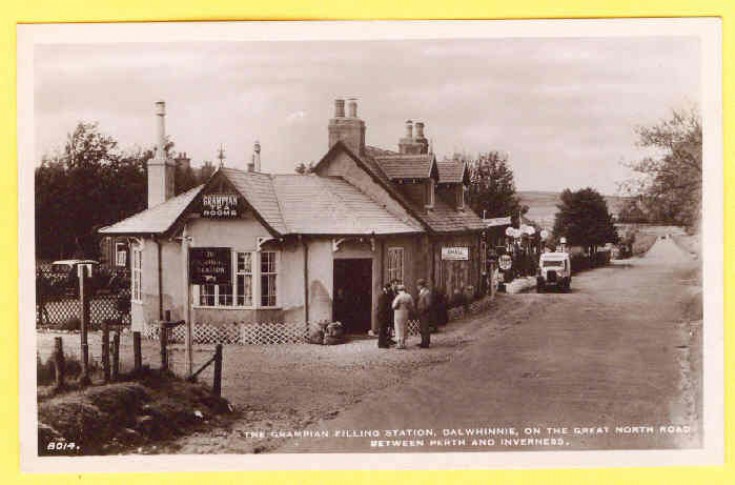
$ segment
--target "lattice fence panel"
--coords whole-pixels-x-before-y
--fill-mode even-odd
[[[36,311],[36,326],[72,326],[77,325],[81,318],[81,302],[79,301],[78,288],[79,283],[74,273],[62,274],[55,272],[47,265],[41,265],[37,268],[36,279],[37,300]],[[127,273],[123,270],[97,269],[88,284],[90,312],[89,311],[90,325],[99,325],[105,321],[111,320],[124,325],[130,325],[130,293]]]
[[[159,328],[158,324],[152,323],[144,322],[142,328],[142,338],[149,340],[159,340]]]
[[[216,325],[208,324],[195,324],[192,329],[193,342],[201,344],[213,344],[217,343],[230,344],[240,343],[240,325],[236,323],[231,323],[227,324],[220,324]],[[169,340],[173,342],[184,342],[185,338],[186,328],[184,325],[179,325],[170,329]]]
[[[411,336],[420,335],[420,324],[419,320],[409,320],[407,324],[407,332],[408,336]]]
[[[297,322],[275,323],[266,322],[260,323],[242,324],[240,328],[241,332],[241,343],[246,344],[265,345],[291,343],[305,343],[307,340],[307,328],[305,324]]]

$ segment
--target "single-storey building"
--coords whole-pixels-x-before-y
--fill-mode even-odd
[[[220,167],[206,183],[174,197],[173,190],[174,162],[165,156],[164,102],[157,103],[158,149],[148,164],[148,209],[99,231],[102,235],[129,238],[130,246],[132,328],[163,319],[167,310],[175,321],[189,317],[196,324],[341,321],[348,332],[359,333],[376,328],[376,305],[383,284],[395,279],[404,283],[414,293],[417,280],[424,277],[435,290],[450,297],[458,291],[478,296],[484,289],[485,251],[483,241],[484,222],[465,204],[469,180],[463,163],[437,161],[424,134],[424,124],[408,122],[396,152],[365,145],[366,123],[357,116],[357,101],[350,100],[345,114],[345,100],[336,100],[334,117],[328,123],[328,151],[309,174],[271,174],[260,171],[260,146],[247,170]]]

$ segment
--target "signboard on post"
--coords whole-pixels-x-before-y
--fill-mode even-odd
[[[191,284],[230,284],[232,281],[232,275],[231,252],[230,248],[218,247],[208,247],[203,248],[189,248],[189,279]]]
[[[487,227],[494,227],[507,225],[511,225],[511,216],[495,218],[483,219],[483,221]]]
[[[202,208],[201,213],[202,217],[211,218],[236,218],[240,214],[239,205],[239,198],[237,195],[227,194],[210,194],[202,196]]]
[[[498,262],[500,270],[506,271],[512,268],[512,259],[510,255],[506,254],[505,254],[501,256],[500,257]]]
[[[469,247],[442,247],[441,256],[442,260],[455,261],[465,261],[469,260]]]

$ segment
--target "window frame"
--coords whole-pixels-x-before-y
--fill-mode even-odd
[[[278,309],[281,298],[279,292],[278,285],[280,270],[280,250],[259,251],[255,250],[242,250],[230,248],[232,255],[231,261],[233,278],[231,283],[227,285],[192,285],[192,307],[202,309],[239,310],[270,309]],[[262,290],[261,285],[262,279],[261,262],[263,253],[274,253],[274,263],[275,271],[267,274],[273,275],[275,279],[275,286],[274,305],[268,306],[262,304]],[[250,304],[239,304],[241,295],[238,290],[238,276],[251,277],[250,291]],[[201,290],[203,286],[212,286],[214,290],[213,300],[215,305],[202,304],[202,295]],[[238,254],[250,254],[250,272],[238,268]],[[220,286],[231,286],[230,304],[220,304],[220,290]]]
[[[143,249],[138,246],[133,246],[131,249],[131,302],[142,303],[142,299],[143,293],[142,294],[143,258]]]
[[[396,280],[402,283],[404,281],[405,273],[405,247],[395,246],[393,247],[387,247],[387,269],[388,281]],[[400,267],[391,267],[391,263],[395,260],[391,257],[391,253],[400,254]],[[400,274],[400,278],[396,273],[398,270]]]

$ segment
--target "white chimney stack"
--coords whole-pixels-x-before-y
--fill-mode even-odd
[[[174,193],[175,161],[168,159],[165,149],[166,142],[165,129],[165,102],[159,101],[155,103],[156,125],[156,152],[154,157],[148,161],[147,167],[148,195],[148,207],[150,208],[160,204],[173,197]]]

